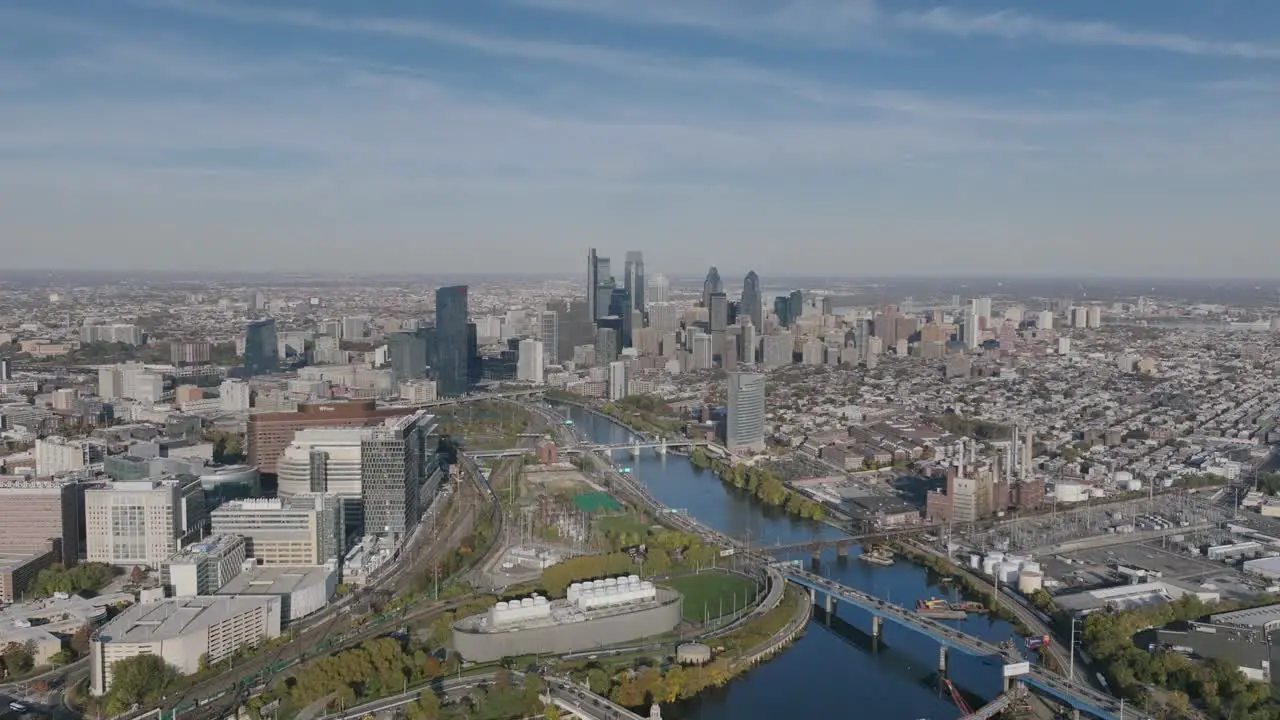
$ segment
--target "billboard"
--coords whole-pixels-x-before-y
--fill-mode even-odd
[[[1003,669],[1003,677],[1008,678],[1030,674],[1030,666],[1029,662],[1020,662],[1016,663],[1006,664]]]

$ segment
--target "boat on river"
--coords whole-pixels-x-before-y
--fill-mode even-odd
[[[859,556],[862,561],[872,564],[882,566],[892,566],[895,562],[894,555],[892,551],[884,547],[875,547]]]
[[[963,610],[954,609],[945,599],[931,598],[927,600],[918,600],[916,607],[917,614],[925,618],[944,620],[962,620],[967,618],[967,613]]]
[[[984,614],[990,611],[984,603],[975,601],[963,601],[949,604],[951,609],[963,611],[969,613],[980,614]]]

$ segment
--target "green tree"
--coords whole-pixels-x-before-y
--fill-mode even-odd
[[[29,641],[24,643],[12,642],[6,645],[0,652],[0,669],[4,677],[12,677],[29,671],[34,667],[35,649],[34,642]]]
[[[144,705],[156,702],[170,688],[179,680],[181,673],[158,656],[147,654],[114,662],[112,666],[112,681],[107,696],[107,712],[112,715],[118,714],[126,711],[135,704]]]

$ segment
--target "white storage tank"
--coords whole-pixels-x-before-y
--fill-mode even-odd
[[[1004,562],[997,566],[998,577],[1003,584],[1009,584],[1016,583],[1020,569],[1018,563]]]
[[[1126,488],[1129,482],[1130,482],[1134,479],[1131,472],[1122,470],[1120,471],[1116,471],[1113,476],[1113,481],[1116,487],[1121,488]]]
[[[983,560],[982,565],[982,570],[985,575],[991,576],[995,576],[999,562],[989,557]]]
[[[1023,563],[1022,564],[1020,569],[1024,572],[1029,572],[1038,573],[1042,572],[1042,568],[1040,564],[1036,562],[1028,561]]]
[[[982,555],[975,553],[970,554],[969,561],[970,568],[975,569],[981,569],[982,565]]]
[[[1080,483],[1068,482],[1060,482],[1055,485],[1054,496],[1058,502],[1072,503],[1084,501],[1088,495],[1088,488]]]
[[[1030,556],[1015,554],[1008,554],[1004,558],[1005,562],[1014,563],[1018,564],[1020,566],[1024,563],[1030,560]]]
[[[1125,490],[1132,492],[1140,491],[1142,488],[1142,481],[1138,479],[1131,479],[1123,485]]]
[[[1093,487],[1089,489],[1089,495],[1093,498],[1100,498],[1104,497],[1105,493],[1102,487]]]
[[[1044,577],[1042,573],[1023,570],[1018,574],[1017,583],[1018,591],[1024,595],[1030,595],[1043,588],[1044,582]]]
[[[1002,562],[1005,558],[1005,554],[1000,551],[993,551],[987,554],[986,558],[990,559],[996,562]]]

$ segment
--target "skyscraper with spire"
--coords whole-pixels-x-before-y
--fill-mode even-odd
[[[763,327],[763,309],[759,278],[756,272],[752,270],[745,276],[741,301],[741,314],[750,317],[754,327],[758,330]]]
[[[704,281],[702,296],[702,303],[703,307],[710,308],[711,294],[723,292],[723,285],[717,268],[713,265],[709,270]]]

